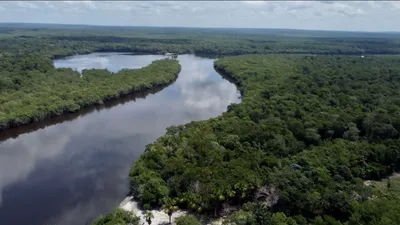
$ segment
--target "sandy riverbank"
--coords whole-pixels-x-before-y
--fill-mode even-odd
[[[140,218],[140,224],[142,224],[146,225],[147,223],[145,220],[144,216],[146,212],[146,211],[139,208],[138,206],[138,202],[135,201],[132,196],[128,197],[127,197],[120,203],[119,208],[123,209],[124,210],[132,212],[137,216]],[[152,225],[167,224],[168,224],[169,220],[169,218],[167,214],[162,210],[151,210],[151,213],[155,216],[152,220]],[[176,218],[178,218],[188,213],[187,211],[179,210],[175,212],[174,212],[171,218],[172,224],[176,224],[175,222]],[[221,225],[223,221],[223,219],[222,218],[209,222],[203,223],[206,225]]]
[[[142,224],[147,224],[144,217],[145,213],[145,210],[140,209],[137,202],[133,200],[132,196],[124,199],[121,203],[119,207],[119,208],[123,209],[127,211],[133,212],[136,216],[140,217],[141,223]],[[169,218],[167,214],[162,211],[164,210],[151,210],[151,213],[155,216],[152,220],[152,225],[165,224],[169,223]],[[175,212],[174,212],[172,216],[172,224],[175,224],[175,219],[188,213],[185,211],[180,210]]]

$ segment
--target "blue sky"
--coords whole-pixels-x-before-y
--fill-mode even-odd
[[[26,1],[0,1],[0,22],[26,22],[49,23],[78,24],[135,26],[174,26],[197,27],[234,27],[257,28],[281,28],[304,29],[331,30],[374,31],[400,31],[400,1],[331,1],[271,1],[267,2],[259,1],[209,1],[205,2],[199,1],[121,1]]]

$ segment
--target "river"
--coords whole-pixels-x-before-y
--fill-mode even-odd
[[[79,225],[88,224],[93,218],[111,211],[118,206],[128,192],[128,175],[131,164],[144,151],[145,145],[154,141],[163,134],[168,126],[216,117],[226,110],[229,104],[239,102],[239,93],[234,85],[221,77],[213,68],[213,59],[203,58],[193,55],[179,55],[178,59],[182,67],[178,78],[172,85],[149,92],[130,95],[103,105],[84,109],[77,113],[51,118],[36,124],[14,128],[0,133],[0,224],[26,225]],[[80,71],[86,68],[106,68],[114,72],[124,68],[138,68],[148,65],[152,61],[164,57],[159,55],[136,55],[116,53],[93,53],[93,54],[73,56],[53,61],[56,67],[69,67]]]

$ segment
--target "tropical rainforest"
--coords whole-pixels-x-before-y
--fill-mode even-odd
[[[399,139],[400,119],[400,56],[326,56],[304,55],[246,55],[231,57],[223,57],[215,62],[215,67],[222,75],[234,80],[243,95],[243,103],[230,105],[227,112],[216,118],[169,128],[166,134],[147,147],[143,155],[134,164],[130,173],[132,192],[144,207],[162,206],[164,198],[174,198],[178,207],[216,216],[244,207],[229,220],[235,224],[398,224],[400,220],[398,213],[400,209],[399,198],[377,198],[373,188],[364,184],[364,180],[379,180],[389,176],[400,167],[400,143]]]
[[[165,52],[207,54],[228,55],[253,54],[290,53],[299,54],[303,53],[322,54],[350,54],[354,55],[367,54],[400,54],[400,33],[374,33],[327,31],[311,31],[276,29],[246,29],[224,28],[176,28],[170,27],[166,28],[158,27],[115,27],[68,25],[12,24],[0,24],[0,50],[2,54],[8,53],[15,54],[38,54],[49,57],[56,58],[76,54],[90,53],[96,51],[114,51],[144,53],[161,53]]]
[[[227,224],[248,225],[353,225],[358,224],[375,225],[400,224],[400,184],[397,174],[400,164],[400,57],[392,54],[400,53],[400,35],[396,33],[375,33],[250,29],[157,28],[143,27],[112,27],[12,24],[0,24],[0,129],[38,121],[46,117],[76,111],[88,105],[95,104],[135,91],[139,91],[172,82],[180,71],[178,60],[159,60],[144,68],[136,70],[123,70],[114,74],[106,70],[90,69],[79,73],[70,69],[55,69],[51,59],[76,54],[106,51],[146,53],[190,53],[219,55],[213,67],[224,77],[235,82],[242,95],[242,103],[230,105],[221,116],[207,120],[169,127],[166,134],[147,146],[140,159],[133,163],[129,176],[131,191],[142,207],[149,209],[162,207],[186,209],[199,217],[187,216],[176,220],[181,225],[198,224],[203,217],[224,217]],[[94,221],[93,224],[140,224],[137,217],[120,209]]]
[[[0,63],[0,104],[0,129],[4,129],[38,121],[50,116],[55,116],[67,112],[74,112],[83,107],[95,104],[103,104],[104,101],[134,92],[142,91],[170,83],[176,78],[180,70],[180,66],[177,60],[166,59],[155,61],[148,66],[141,69],[124,69],[116,73],[112,73],[106,70],[96,69],[83,70],[82,75],[78,72],[68,68],[55,69],[52,62],[49,58],[15,56],[11,57],[2,56]]]

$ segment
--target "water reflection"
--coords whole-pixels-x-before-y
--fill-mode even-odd
[[[118,98],[113,100],[107,101],[101,104],[94,105],[79,109],[79,112],[71,113],[67,113],[59,116],[47,118],[37,123],[16,127],[9,129],[5,132],[0,132],[0,142],[12,138],[16,138],[20,135],[25,133],[29,133],[53,125],[67,121],[70,121],[83,116],[90,113],[104,109],[108,109],[116,106],[122,104],[133,101],[133,102],[140,98],[145,99],[147,95],[156,93],[164,89],[167,85],[163,86],[157,87],[150,90],[129,94]]]
[[[41,129],[32,128],[30,133],[20,134],[15,130],[11,135],[16,139],[8,139],[0,143],[0,197],[0,224],[86,224],[94,217],[108,212],[118,205],[128,191],[127,175],[132,161],[138,158],[143,151],[146,144],[150,143],[165,132],[165,128],[171,125],[176,125],[195,120],[201,120],[216,116],[222,113],[230,103],[239,101],[237,91],[234,85],[223,79],[213,70],[213,60],[201,58],[191,55],[182,55],[178,57],[183,68],[176,82],[156,94],[147,95],[145,99],[141,98],[121,104],[115,102],[98,109],[91,109],[81,114],[73,115],[63,122],[56,120],[46,125],[38,125]],[[121,60],[112,62],[114,68],[119,68],[118,61],[135,63],[132,55],[117,55]],[[110,61],[116,55],[101,53],[101,55],[92,55],[94,62],[99,58],[105,58]],[[69,63],[58,60],[61,65],[77,68],[74,58],[68,58]],[[155,60],[161,56],[154,56]]]
[[[58,68],[63,67],[67,67],[72,68],[80,72],[84,69],[92,68],[103,69],[107,69],[112,72],[117,72],[124,68],[137,69],[150,64],[153,60],[165,58],[165,56],[161,55],[136,55],[125,53],[92,53],[85,55],[79,55],[67,57],[63,59],[58,59],[54,60],[54,65]]]

